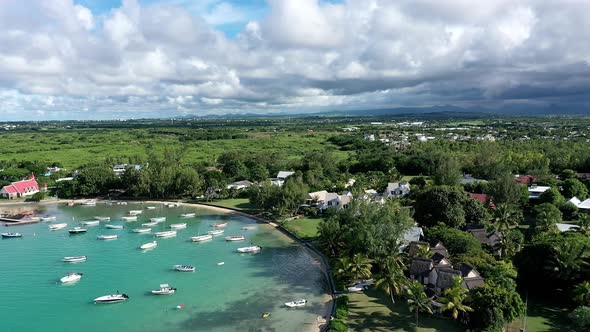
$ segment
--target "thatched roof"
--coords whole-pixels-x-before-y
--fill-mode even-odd
[[[417,275],[427,274],[432,270],[433,266],[433,262],[431,259],[419,258],[414,258],[411,263],[410,270],[410,275],[419,276]]]
[[[461,271],[456,270],[452,269],[438,269],[437,272],[438,272],[438,276],[436,284],[436,287],[441,289],[445,289],[452,286],[453,284],[453,277],[462,277],[462,275]]]

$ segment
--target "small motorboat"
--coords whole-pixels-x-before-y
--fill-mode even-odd
[[[65,223],[60,223],[56,224],[52,224],[48,226],[49,230],[57,230],[65,228],[69,224]]]
[[[20,233],[15,233],[9,232],[7,233],[1,233],[0,235],[4,238],[18,238],[22,237],[22,234]]]
[[[307,301],[308,300],[302,299],[298,300],[292,301],[291,302],[287,302],[286,301],[285,306],[292,308],[297,307],[301,307],[306,305]]]
[[[87,231],[87,229],[79,227],[74,227],[74,228],[67,231],[71,234],[77,234],[86,233]]]
[[[105,225],[105,228],[110,229],[122,229],[123,227],[122,225],[118,225],[109,224]]]
[[[262,318],[267,318],[271,316],[271,314],[267,312],[266,312],[262,314],[261,317]]]
[[[196,268],[196,267],[188,265],[174,265],[173,268],[174,270],[184,272],[194,272]]]
[[[242,230],[256,230],[257,228],[257,226],[246,226],[242,227]]]
[[[94,298],[95,303],[116,303],[125,301],[130,298],[129,297],[128,295],[124,294],[114,294],[110,295],[107,295],[99,297],[95,299]]]
[[[81,203],[79,203],[83,206],[96,206],[96,201],[90,200],[89,201],[85,201]]]
[[[210,225],[213,227],[226,227],[228,223],[226,222],[222,222],[224,223],[217,223]]]
[[[191,218],[196,216],[196,213],[184,213],[186,214],[181,214],[180,217],[185,218]]]
[[[190,239],[194,242],[201,242],[210,240],[214,237],[213,236],[208,234],[209,235],[203,235],[190,237]]]
[[[187,225],[186,223],[179,223],[175,224],[171,224],[169,227],[172,229],[184,229],[188,226]]]
[[[131,222],[139,220],[137,216],[124,216],[120,218],[122,219],[122,220],[127,222]]]
[[[67,256],[62,258],[63,261],[66,262],[72,263],[83,262],[87,260],[87,256]]]
[[[225,237],[225,240],[228,241],[243,241],[245,238],[245,236],[241,236],[241,235],[239,236],[229,236]]]
[[[80,222],[81,225],[88,226],[95,226],[99,224],[101,222],[97,220],[92,220],[94,221],[86,221]]]
[[[160,289],[156,290],[152,290],[151,293],[157,295],[168,295],[173,294],[175,293],[177,289],[173,287],[171,287],[167,284],[160,284]]]
[[[208,234],[214,236],[222,235],[224,232],[224,230],[211,230],[213,231],[208,231]]]
[[[224,265],[226,263],[222,262],[218,262],[217,265],[220,266]]]
[[[140,225],[144,226],[148,226],[150,227],[155,226],[159,223],[157,222],[150,222],[148,223],[143,223]]]
[[[160,231],[162,232],[157,232],[153,234],[157,237],[165,238],[168,237],[173,237],[177,235],[177,232],[175,231]]]
[[[40,221],[44,222],[55,221],[56,219],[56,217],[54,216],[48,216],[46,217],[42,217],[41,216]]]
[[[150,221],[153,222],[159,223],[162,222],[166,221],[166,217],[153,217],[155,218],[150,218]]]
[[[175,204],[167,204],[167,207],[172,208],[178,206]]]
[[[157,246],[157,242],[155,241],[151,241],[153,242],[146,243],[140,246],[140,249],[144,250],[148,249],[152,249],[156,247]]]
[[[65,275],[67,276],[62,277],[60,280],[61,283],[71,283],[76,282],[80,280],[83,274],[82,273],[70,272]]]
[[[140,210],[131,210],[128,213],[130,214],[128,215],[135,216],[140,214],[144,211]]]
[[[153,210],[157,208],[154,206],[147,206],[146,209],[151,210]]]
[[[103,240],[113,240],[118,238],[118,235],[100,235],[96,237],[98,238],[96,239]]]
[[[111,218],[110,217],[100,216],[95,216],[94,218],[99,221],[110,221]]]
[[[137,233],[149,233],[151,230],[151,228],[135,228],[137,229],[133,229],[132,232]]]
[[[241,247],[237,249],[237,252],[244,253],[255,253],[260,252],[262,248],[259,246],[248,246],[246,247]]]

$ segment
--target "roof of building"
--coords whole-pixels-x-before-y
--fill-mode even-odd
[[[466,264],[461,264],[459,267],[459,271],[461,271],[464,282],[463,285],[469,290],[479,287],[482,287],[484,284],[484,280],[476,269]]]
[[[462,275],[461,271],[456,270],[448,268],[449,269],[445,268],[446,269],[439,269],[438,272],[438,277],[436,283],[436,287],[440,288],[441,289],[445,289],[452,286],[453,284],[453,277],[462,277]]]
[[[230,186],[251,186],[254,184],[250,181],[246,180],[240,180],[242,181],[237,181],[230,184]]]
[[[450,263],[447,258],[440,253],[439,252],[435,252],[431,257],[432,260],[435,265],[436,266],[440,264],[445,260],[450,264]]]
[[[418,252],[420,247],[423,246],[429,247],[429,243],[428,242],[420,241],[413,241],[409,243],[408,248],[408,255],[413,258]]]
[[[433,262],[431,259],[421,258],[414,258],[411,263],[409,274],[410,272],[410,275],[419,275],[423,274],[428,273],[432,270],[433,266]]]
[[[320,202],[322,201],[326,201],[326,197],[328,193],[326,190],[322,190],[322,191],[313,192],[308,194],[309,199],[315,200]]]
[[[480,202],[484,205],[488,205],[493,208],[495,208],[495,205],[492,200],[490,196],[486,194],[474,193],[469,193],[470,197]]]
[[[588,199],[587,199],[578,204],[577,207],[580,209],[590,209],[590,198]]]
[[[288,177],[294,174],[296,172],[286,171],[279,171],[277,177],[278,178],[286,179]]]
[[[445,257],[449,257],[449,254],[447,248],[439,241],[438,241],[434,244],[436,245],[431,246],[430,250],[434,253],[439,253],[443,256]]]
[[[543,186],[533,185],[527,189],[531,193],[539,193],[539,194],[544,192],[550,189],[552,187],[548,186]]]
[[[524,176],[520,176],[516,177],[516,181],[519,183],[523,184],[528,185],[535,181],[536,181],[537,178],[533,176],[529,175],[522,175]]]
[[[22,194],[28,190],[36,190],[38,191],[40,189],[38,184],[34,177],[31,179],[14,182],[9,185],[2,187],[9,193],[18,193]]]
[[[340,195],[339,197],[341,201],[342,206],[343,205],[345,205],[349,204],[352,199],[352,197],[348,195]]]
[[[575,196],[573,197],[566,202],[568,202],[574,204],[576,206],[578,206],[581,202],[582,204],[582,201],[576,197]]]
[[[500,237],[496,232],[490,233],[488,233],[482,226],[481,228],[477,228],[469,229],[466,231],[469,233],[477,239],[481,244],[493,247],[500,242],[501,238]]]
[[[556,223],[556,225],[558,229],[560,232],[571,231],[576,231],[580,228],[578,225],[562,223]]]

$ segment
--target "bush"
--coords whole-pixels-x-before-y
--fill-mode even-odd
[[[348,330],[346,323],[339,319],[335,319],[331,321],[330,326],[330,332],[347,332]]]
[[[580,327],[585,327],[590,326],[590,307],[585,306],[581,306],[577,308],[573,311],[573,312],[569,314],[570,319],[572,320],[574,324]]]
[[[348,317],[349,311],[348,306],[349,300],[348,296],[342,296],[338,298],[337,303],[336,309],[335,318],[339,319],[343,319],[347,317]]]
[[[46,198],[46,193],[44,192],[38,192],[36,193],[30,197],[26,199],[26,201],[37,202],[38,202]]]

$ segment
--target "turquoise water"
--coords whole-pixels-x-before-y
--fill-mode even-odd
[[[6,228],[24,234],[23,239],[1,239],[0,244],[0,316],[2,331],[152,331],[303,331],[316,326],[317,315],[325,312],[326,280],[315,258],[305,249],[272,227],[241,216],[221,214],[191,207],[169,207],[153,204],[157,210],[145,210],[146,205],[137,204],[88,207],[70,207],[55,204],[37,207],[44,209],[43,214],[58,216],[54,223],[69,222],[68,228],[55,231],[48,230],[49,222]],[[157,239],[158,247],[148,251],[137,249],[140,245],[154,240],[153,235],[132,233],[131,229],[139,227],[150,217],[167,216],[167,221],[155,227],[151,231],[168,230],[171,223],[188,222],[188,228],[179,230],[176,238]],[[191,243],[188,237],[207,233],[212,223],[229,221],[224,235],[202,243]],[[69,235],[67,230],[85,220],[91,220],[95,216],[111,216],[111,222],[101,222],[99,226],[89,226],[87,234]],[[118,290],[131,296],[127,302],[114,304],[93,304],[93,298],[113,293]],[[158,289],[160,283],[167,283],[178,289],[176,294],[165,296],[152,295],[149,290]],[[82,280],[72,285],[59,284],[59,279],[70,271],[83,273]],[[238,254],[235,249],[251,243],[262,246],[264,250],[259,254]],[[305,308],[289,309],[284,307],[282,303],[305,297],[309,302]],[[135,209],[144,209],[137,222],[123,222],[120,217]],[[62,256],[88,255],[88,261],[74,264],[61,262]],[[177,272],[172,270],[174,264],[189,264],[197,267],[196,273]],[[224,240],[225,235],[246,235],[246,242],[228,242]],[[100,234],[119,234],[119,239],[106,241],[95,239]],[[107,223],[125,225],[121,230],[104,229]],[[197,212],[197,218],[179,218],[180,213]],[[257,230],[242,230],[244,225],[257,225]],[[271,312],[271,317],[265,320],[259,317],[264,312]],[[175,309],[178,304],[184,304],[184,309]],[[218,262],[226,263],[219,267]]]

